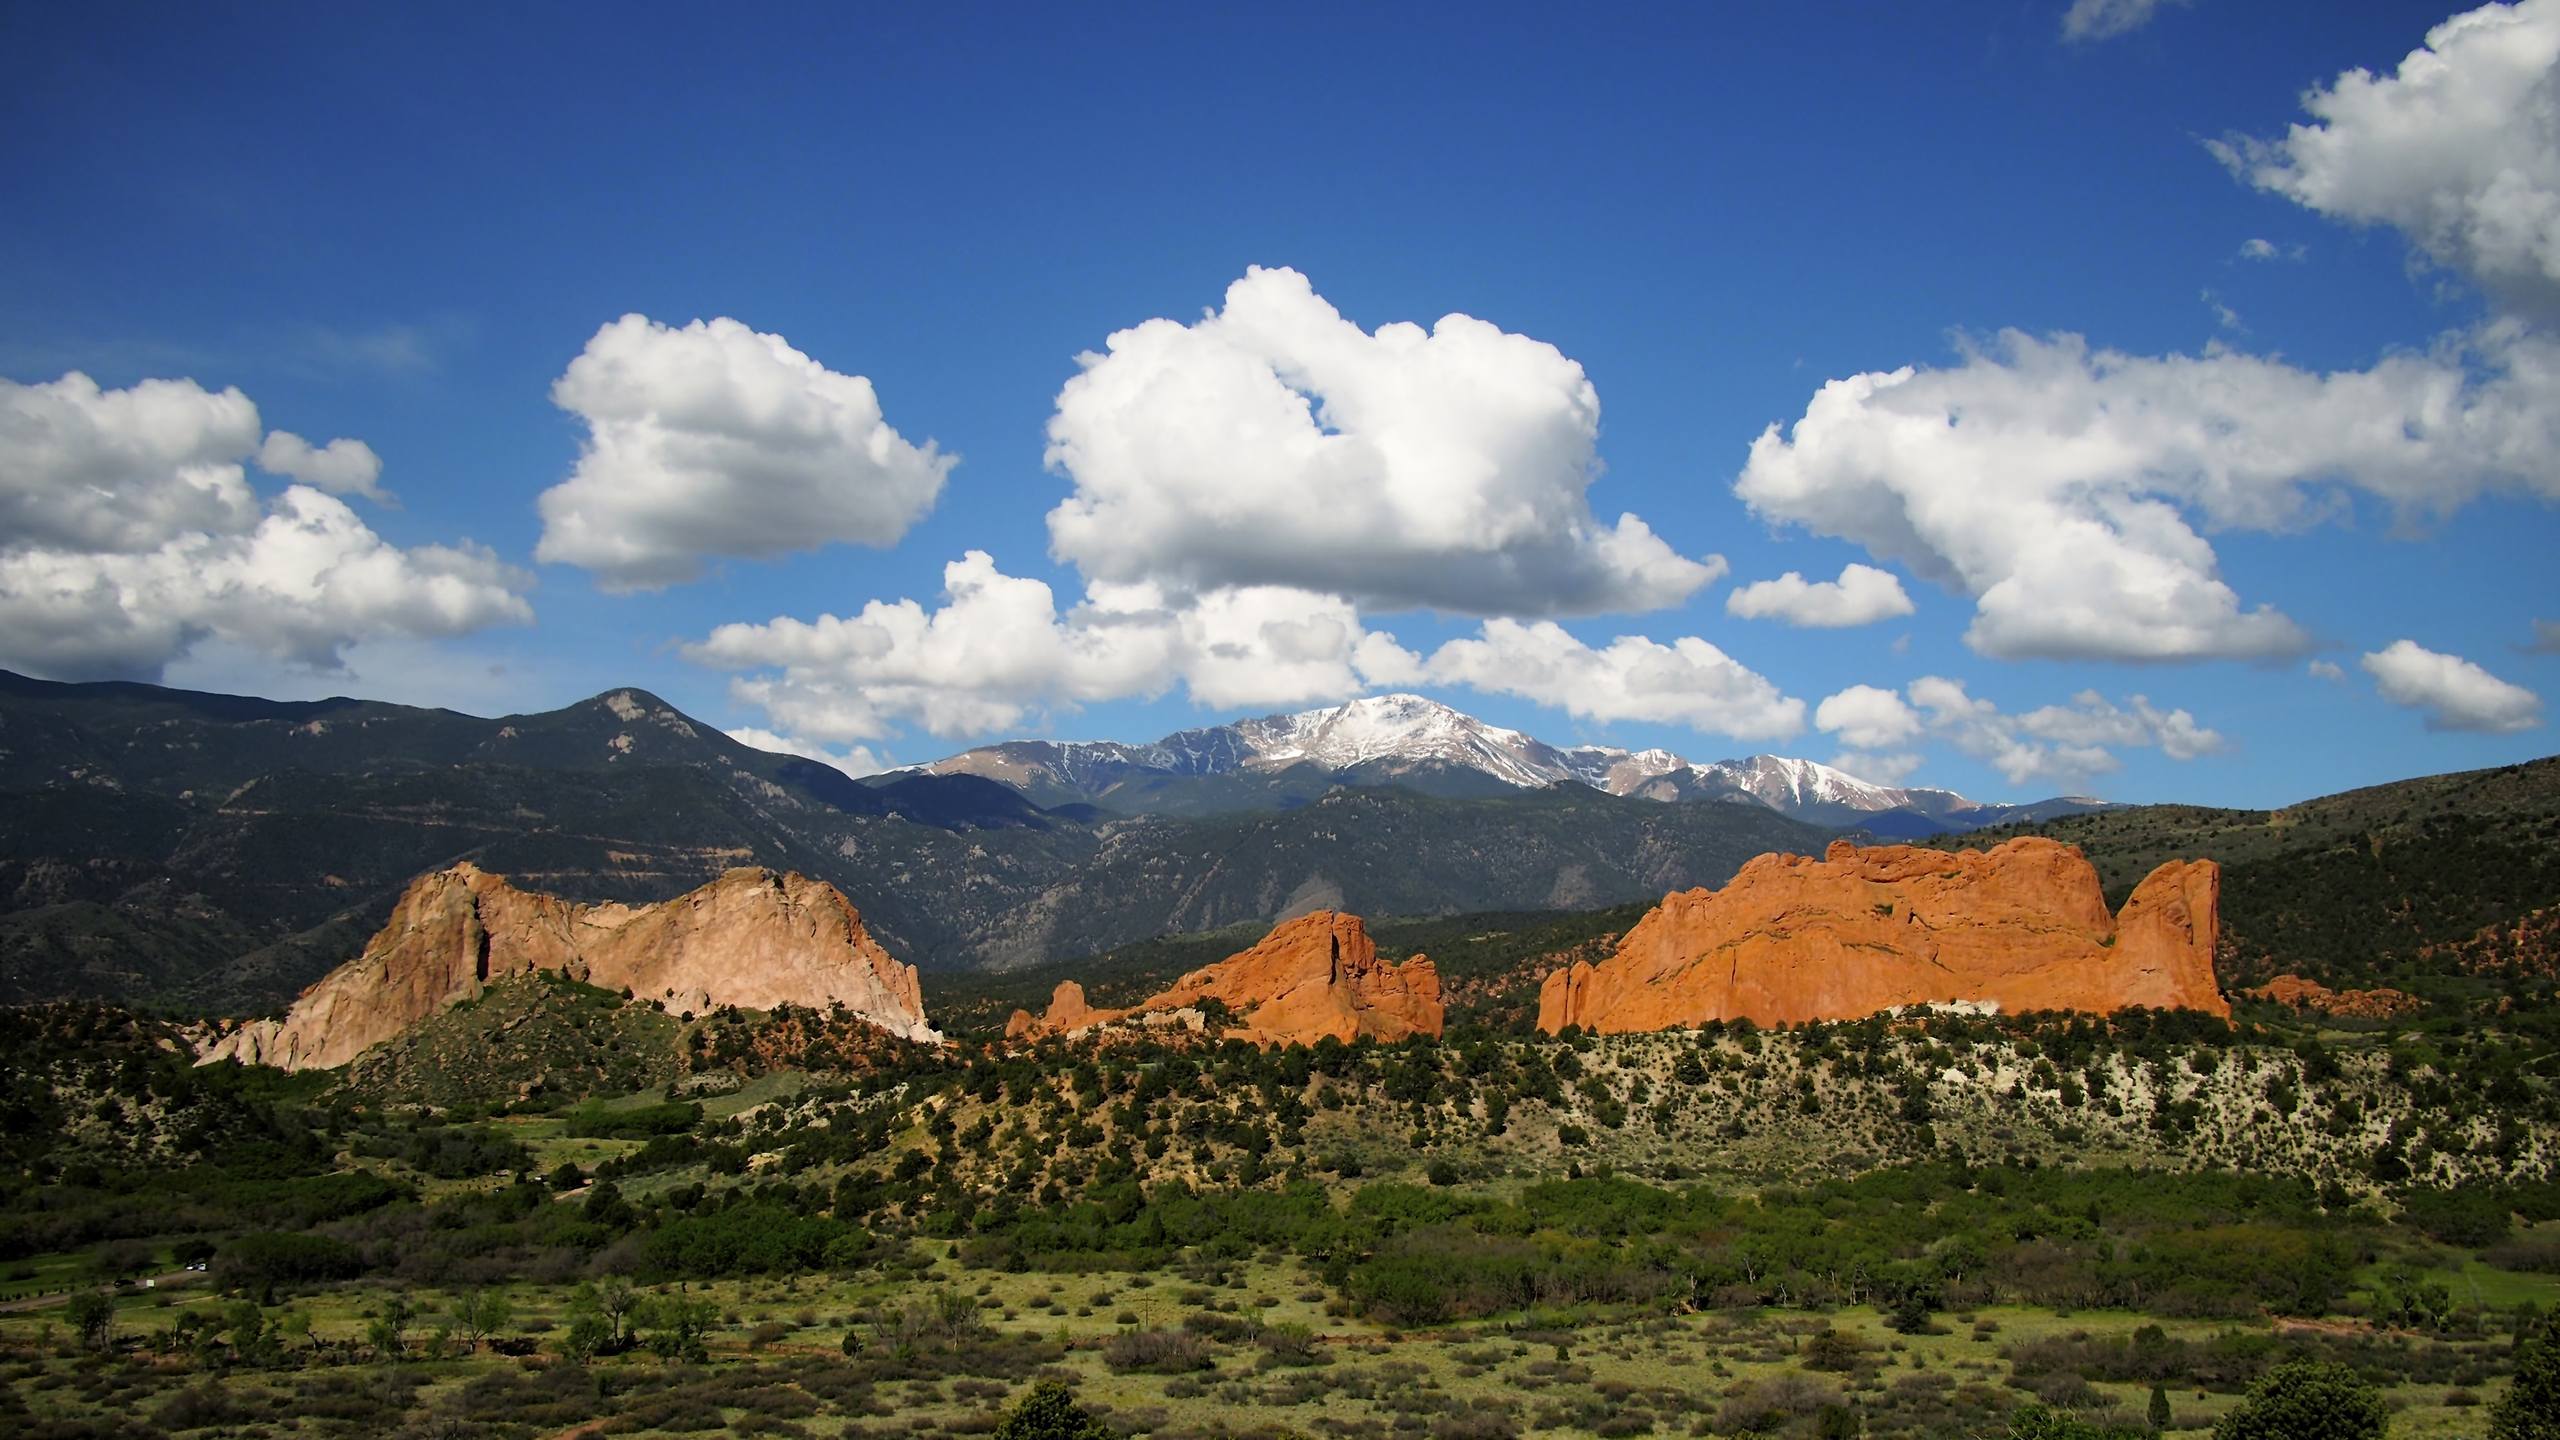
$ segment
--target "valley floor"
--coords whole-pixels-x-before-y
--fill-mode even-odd
[[[2481,1435],[2508,1359],[2508,1337],[2482,1329],[2420,1334],[2356,1321],[2232,1323],[2151,1319],[2140,1314],[1990,1305],[1941,1315],[1924,1333],[1898,1334],[1875,1307],[1654,1314],[1604,1308],[1497,1316],[1471,1324],[1404,1332],[1328,1314],[1319,1281],[1297,1264],[1228,1266],[1220,1279],[1177,1272],[1059,1276],[988,1274],[944,1260],[899,1283],[810,1276],[688,1287],[718,1312],[697,1363],[642,1353],[573,1363],[545,1350],[513,1358],[413,1330],[398,1361],[376,1356],[364,1335],[392,1292],[358,1285],[308,1299],[309,1330],[266,1358],[233,1364],[153,1343],[191,1313],[222,1327],[225,1302],[201,1288],[129,1296],[116,1317],[122,1344],[111,1357],[80,1353],[59,1307],[0,1319],[0,1420],[18,1435],[262,1434],[532,1437],[575,1433],[981,1436],[1039,1379],[1062,1378],[1114,1432],[1137,1435],[1288,1433],[1350,1437],[1817,1433],[1826,1407],[1857,1415],[1866,1435],[1997,1435],[1999,1414],[2033,1400],[2101,1422],[2143,1423],[2153,1375],[2186,1368],[2166,1389],[2174,1431],[2202,1431],[2236,1402],[2235,1377],[2280,1345],[2338,1358],[2384,1377],[2396,1435]],[[977,1321],[958,1332],[898,1341],[876,1312],[938,1292],[976,1300]],[[508,1286],[514,1331],[541,1348],[570,1322],[564,1287]],[[2479,1276],[2547,1307],[2560,1297],[2550,1276]],[[458,1297],[402,1291],[430,1318]]]
[[[1533,1435],[1997,1437],[2049,1410],[2070,1437],[2204,1432],[2285,1360],[2339,1363],[2385,1397],[2397,1436],[2480,1435],[2560,1297],[2560,1131],[2534,1037],[2456,1024],[2311,1030],[2173,1016],[1974,1018],[1554,1039],[1471,1031],[1433,1042],[1265,1050],[1150,1038],[975,1051],[890,1050],[829,1075],[763,1068],[751,1020],[710,1016],[686,1032],[687,1073],[619,1096],[416,1101],[367,1078],[189,1067],[153,1023],[98,1009],[15,1014],[0,1221],[0,1432],[62,1440],[168,1434],[519,1440],[591,1435],[1030,1436],[1019,1415],[1054,1380],[1110,1435],[1291,1434],[1357,1440],[1502,1440]],[[600,1049],[574,1025],[557,1033],[563,1053]]]

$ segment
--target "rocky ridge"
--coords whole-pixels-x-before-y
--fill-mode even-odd
[[[404,893],[387,923],[359,955],[306,989],[281,1020],[255,1020],[207,1041],[201,1060],[235,1059],[293,1070],[339,1067],[428,1016],[480,994],[491,981],[545,970],[681,1012],[724,1006],[766,1010],[786,1004],[825,1009],[838,1004],[893,1036],[932,1043],[941,1039],[926,1021],[916,970],[893,959],[867,932],[857,911],[834,887],[799,874],[743,867],[676,898],[653,905],[582,904],[517,888],[501,877],[465,862],[418,878]]]
[[[2417,996],[2389,987],[2336,990],[2301,975],[2285,974],[2244,992],[2248,997],[2286,1005],[2295,1009],[2351,1018],[2385,1019],[2426,1010],[2428,1002]]]
[[[1153,743],[1018,741],[988,745],[910,769],[930,775],[974,775],[1003,782],[1048,805],[1080,800],[1142,810],[1165,797],[1150,781],[1310,771],[1347,783],[1428,783],[1433,775],[1475,775],[1494,791],[1575,783],[1613,794],[1667,802],[1713,800],[1747,804],[1822,825],[1886,824],[1895,833],[1961,830],[2049,813],[2103,808],[2104,802],[2084,797],[2057,797],[2025,806],[1978,802],[1942,789],[1881,786],[1812,761],[1765,754],[1699,763],[1661,749],[1634,751],[1608,746],[1562,748],[1413,694],[1387,694],[1292,714],[1277,714],[1176,733]]]
[[[1325,909],[1282,922],[1251,948],[1178,978],[1170,987],[1129,1008],[1113,1009],[1091,1007],[1080,983],[1060,982],[1042,1016],[1015,1010],[1005,1030],[1009,1039],[1078,1034],[1122,1020],[1203,1030],[1212,1027],[1205,1002],[1221,1006],[1233,1021],[1216,1025],[1220,1036],[1263,1045],[1309,1044],[1328,1036],[1347,1042],[1363,1035],[1386,1041],[1442,1033],[1444,1010],[1439,975],[1429,958],[1418,955],[1400,964],[1381,961],[1360,916]]]
[[[2211,964],[2219,927],[2219,871],[2211,861],[2171,861],[2138,885],[2121,911],[2110,915],[2095,870],[2075,847],[2028,837],[1982,852],[1833,843],[1822,860],[1772,853],[1749,862],[1726,887],[1673,893],[1626,934],[1610,959],[1555,969],[1541,983],[1538,1024],[1551,1034],[1570,1026],[1605,1032],[1645,1031],[1739,1018],[1771,1024],[1858,1018],[1906,1005],[1972,1005],[2004,1012],[2051,1010],[2113,1011],[2136,1006],[2229,1014]]]

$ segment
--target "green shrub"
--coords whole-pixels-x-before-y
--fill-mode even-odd
[[[2381,1440],[2388,1427],[2388,1410],[2378,1390],[2346,1367],[2315,1361],[2296,1361],[2273,1369],[2213,1428],[2213,1440]]]
[[[2547,1332],[2524,1341],[2517,1349],[2514,1380],[2493,1410],[2489,1434],[2492,1440],[2560,1440],[2560,1350]]]
[[[992,1440],[1117,1440],[1113,1433],[1075,1403],[1072,1391],[1060,1380],[1043,1380],[1034,1386],[995,1429]]]
[[[1104,1361],[1116,1373],[1140,1372],[1167,1375],[1191,1373],[1215,1368],[1215,1356],[1211,1344],[1201,1336],[1183,1330],[1144,1330],[1119,1333],[1105,1344]]]

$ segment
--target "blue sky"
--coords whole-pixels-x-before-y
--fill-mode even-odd
[[[1519,6],[1447,11],[776,7],[713,23],[698,8],[541,6],[533,16],[269,6],[112,14],[14,6],[1,52],[0,665],[282,695],[351,693],[500,714],[636,683],[708,719],[837,756],[912,762],[1010,734],[1124,738],[1403,687],[1553,740],[1663,746],[1700,759],[1767,749],[1994,797],[2061,792],[2254,804],[2550,753],[2560,622],[2560,345],[2560,158],[2549,153],[2560,11],[2384,5],[2087,3],[1930,7],[1694,7],[1590,18]],[[2465,106],[2441,106],[2402,60],[2431,36]],[[980,599],[909,635],[870,602],[941,609],[955,577]],[[1854,563],[1853,593],[1732,596],[1787,572],[1834,585]],[[1076,358],[1155,318],[1172,322],[1085,372]],[[1274,432],[1269,402],[1296,394],[1305,434]],[[1069,537],[1051,517],[1079,496],[1094,519]],[[318,459],[272,435],[367,446]]]

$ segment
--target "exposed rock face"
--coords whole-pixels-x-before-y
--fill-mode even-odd
[[[1604,1032],[1646,1031],[1740,1017],[1766,1024],[1858,1018],[1897,1006],[1965,1002],[2009,1012],[2060,1009],[2106,1012],[2139,1005],[2229,1014],[2210,961],[2219,931],[2219,869],[2210,861],[2164,863],[2138,886],[2119,915],[2109,915],[2095,870],[2074,847],[2031,836],[1985,851],[1944,852],[1913,847],[1832,844],[1823,860],[1775,854],[1754,858],[1723,889],[1673,893],[1626,934],[1612,959],[1550,972],[1540,988],[1539,1026],[1550,1034],[1571,1025]]]
[[[2297,1009],[2355,1018],[2386,1019],[2425,1010],[2426,1002],[2417,996],[2388,987],[2339,991],[2300,975],[2284,974],[2246,992],[2249,997],[2284,1004]]]
[[[1443,1007],[1438,972],[1427,957],[1416,956],[1400,964],[1381,962],[1359,916],[1319,910],[1280,924],[1252,948],[1182,977],[1170,988],[1128,1009],[1095,1009],[1075,981],[1059,984],[1046,1013],[1038,1018],[1017,1009],[1007,1027],[1008,1037],[1069,1034],[1127,1018],[1158,1024],[1198,1013],[1203,1001],[1217,1001],[1236,1018],[1221,1035],[1264,1045],[1309,1044],[1329,1035],[1346,1042],[1363,1035],[1383,1040],[1442,1033]]]
[[[1016,1038],[1033,1033],[1062,1033],[1080,1030],[1126,1013],[1122,1011],[1095,1011],[1088,1003],[1080,982],[1069,980],[1060,982],[1054,989],[1051,1000],[1045,1012],[1036,1017],[1026,1010],[1016,1009],[1008,1020],[1006,1038]]]
[[[939,1041],[925,1019],[916,970],[896,961],[869,936],[853,906],[831,886],[795,873],[742,868],[675,899],[648,906],[583,905],[518,889],[466,862],[415,880],[365,951],[302,992],[284,1019],[252,1022],[211,1043],[202,1060],[232,1058],[290,1069],[335,1068],[428,1015],[479,993],[493,979],[545,969],[680,1011],[728,1005],[766,1010],[785,1003],[823,1009],[837,1002],[888,1032],[917,1041]]]

